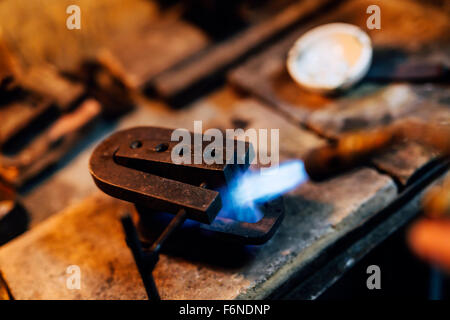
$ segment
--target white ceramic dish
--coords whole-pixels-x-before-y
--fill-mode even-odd
[[[302,87],[308,90],[321,93],[329,93],[339,90],[348,88],[363,78],[370,66],[372,57],[372,48],[371,41],[368,35],[358,27],[354,25],[343,23],[332,23],[313,28],[300,37],[289,51],[287,59],[287,70],[294,81]]]

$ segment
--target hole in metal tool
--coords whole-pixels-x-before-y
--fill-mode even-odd
[[[142,142],[137,140],[138,141],[134,141],[130,144],[130,148],[133,149],[137,149],[141,147],[142,146]]]
[[[163,152],[167,150],[169,146],[168,145],[167,143],[162,143],[160,144],[155,147],[155,151],[158,152]]]

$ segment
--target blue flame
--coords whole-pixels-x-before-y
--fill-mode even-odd
[[[304,163],[300,160],[293,160],[284,163],[277,167],[265,168],[263,172],[248,171],[239,176],[228,185],[228,190],[222,192],[223,207],[218,216],[246,222],[257,222],[262,218],[262,214],[258,208],[258,204],[269,201],[293,189],[307,180],[308,176],[304,167]]]
[[[240,177],[234,187],[233,194],[234,201],[239,205],[244,205],[247,203],[255,202],[259,203],[266,202],[282,194],[291,190],[308,179],[303,162],[299,160],[285,162],[278,167],[268,168],[261,172],[247,172]]]

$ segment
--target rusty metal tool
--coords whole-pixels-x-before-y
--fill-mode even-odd
[[[11,142],[22,132],[29,128],[40,119],[47,118],[53,112],[54,106],[49,99],[48,99],[31,94],[25,94],[21,93],[22,96],[4,105],[0,106],[0,119],[2,119],[2,125],[0,128],[0,147]]]
[[[6,44],[3,38],[0,29],[0,97],[2,100],[7,97],[10,92],[17,86],[16,79],[19,73],[18,64],[10,49]]]
[[[172,162],[171,154],[178,143],[171,141],[172,129],[149,127],[138,127],[118,132],[103,141],[94,151],[90,160],[90,172],[97,186],[106,193],[114,197],[134,203],[139,209],[141,215],[145,216],[156,212],[178,213],[183,208],[186,212],[186,218],[200,223],[202,228],[220,235],[234,239],[244,243],[263,243],[271,236],[281,220],[282,212],[277,206],[271,206],[272,202],[265,204],[266,209],[264,217],[256,223],[250,223],[217,217],[222,205],[221,195],[217,189],[226,185],[236,177],[238,173],[248,168],[252,151],[250,143],[245,143],[242,155],[237,152],[239,148],[238,144],[243,142],[236,140],[232,142],[234,153],[227,153],[227,143],[223,143],[224,147],[220,154],[224,158],[221,164],[216,163],[206,164],[204,158],[200,164],[177,164]],[[203,141],[203,150],[211,142]],[[193,142],[196,135],[190,132]],[[190,149],[194,150],[195,146],[191,144]]]
[[[32,92],[37,95],[44,97],[54,102],[61,111],[65,111],[78,104],[86,96],[86,90],[84,84],[75,81],[71,81],[66,77],[62,76],[58,70],[53,65],[40,65],[31,67],[25,72],[22,73],[18,80],[21,87],[28,92]]]
[[[103,105],[103,114],[107,117],[114,117],[119,116],[131,110],[134,106],[134,102],[133,98],[135,94],[134,90],[121,70],[117,65],[112,55],[109,51],[102,51],[95,59],[86,61],[81,65],[79,74],[71,75],[84,83],[85,83],[89,95],[98,100]]]
[[[0,153],[0,177],[16,187],[21,187],[28,181],[37,175],[50,165],[56,163],[78,140],[83,135],[87,129],[99,116],[101,112],[101,108],[98,102],[92,99],[88,99],[83,102],[74,110],[64,114],[42,131],[37,133],[30,130],[26,126],[13,136],[6,140],[11,142],[13,147],[18,149],[11,152],[7,152],[7,148],[0,143],[2,153]],[[19,134],[25,134],[34,136],[32,140],[21,146],[15,136]]]
[[[0,106],[0,118],[2,122],[0,129],[0,178],[19,188],[51,165],[57,162],[63,155],[67,153],[98,117],[102,110],[100,105],[95,101],[86,97],[86,91],[83,84],[69,79],[61,74],[51,65],[32,66],[25,71],[18,67],[14,69],[14,80],[16,85],[13,95],[10,91],[7,99],[2,99]]]
[[[100,116],[114,116],[125,113],[131,108],[132,101],[127,88],[122,85],[113,70],[99,69],[92,73],[93,80],[88,76],[78,78],[68,73],[63,73],[50,64],[34,65],[24,69],[17,61],[2,39],[0,33],[0,118],[2,122],[0,129],[0,178],[19,188],[37,176],[50,166],[62,158],[82,137]]]
[[[106,102],[109,93],[102,89],[98,93],[87,92],[81,82],[68,80],[50,66],[34,67],[18,78],[20,87],[20,95],[0,107],[0,117],[4,121],[0,129],[0,177],[17,187],[21,187],[48,167],[57,162],[86,133],[93,123],[102,116],[114,116],[129,110],[122,106],[120,99],[114,96]],[[98,96],[105,103],[98,103],[96,99],[88,98],[91,96]],[[110,91],[118,92],[112,86]]]
[[[164,213],[176,214],[158,238],[147,248],[143,249],[142,241],[130,217],[123,218],[122,222],[128,245],[132,251],[149,297],[153,299],[160,299],[151,274],[157,261],[161,248],[172,233],[188,219],[198,224],[199,229],[206,231],[211,235],[234,240],[244,244],[259,244],[268,240],[282,221],[284,211],[279,198],[263,204],[264,217],[255,223],[243,222],[217,216],[222,208],[222,197],[218,189],[226,185],[237,177],[240,172],[248,168],[252,152],[251,144],[235,140],[231,143],[233,152],[226,152],[231,145],[225,141],[223,150],[211,150],[223,159],[222,163],[207,164],[204,158],[199,164],[173,163],[172,152],[180,153],[181,149],[177,149],[178,142],[171,141],[172,129],[149,127],[138,127],[115,133],[100,144],[94,151],[90,160],[90,172],[97,186],[106,193],[114,197],[134,203],[141,218]],[[202,142],[202,154],[204,149],[210,142]],[[193,142],[196,138],[194,133],[189,133]],[[191,144],[187,150],[194,150],[195,145]],[[239,146],[240,142],[244,144],[243,148]]]
[[[28,68],[27,71],[19,71],[14,74],[14,80],[16,84],[16,93],[8,99],[3,99],[0,102],[0,116],[4,119],[2,128],[0,128],[0,147],[4,144],[16,138],[21,132],[30,128],[38,122],[45,122],[45,120],[54,118],[57,115],[61,115],[71,111],[79,105],[86,96],[83,83],[71,81],[61,75],[52,65],[41,65]]]
[[[146,206],[151,209],[174,213],[182,208],[187,210],[189,218],[200,222],[209,223],[214,219],[221,207],[221,200],[217,191],[202,188],[198,186],[204,181],[212,185],[224,182],[231,173],[232,167],[228,164],[207,166],[203,164],[179,165],[173,163],[171,159],[171,150],[178,142],[171,142],[171,134],[173,130],[149,127],[139,127],[114,134],[99,145],[92,155],[90,162],[90,171],[98,187],[106,193],[117,198]]]

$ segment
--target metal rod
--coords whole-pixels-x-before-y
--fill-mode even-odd
[[[141,273],[142,280],[144,284],[144,287],[148,296],[150,300],[161,300],[160,296],[153,277],[152,272],[154,270],[147,268],[145,266],[143,270],[145,274]]]
[[[159,252],[162,246],[167,239],[175,229],[181,225],[185,221],[187,217],[187,213],[185,209],[180,209],[177,213],[175,217],[171,220],[169,224],[158,238],[152,245],[149,250],[155,254],[159,254]]]
[[[159,253],[163,244],[172,233],[175,230],[187,219],[187,211],[183,208],[178,211],[176,215],[149,249],[145,250],[143,248],[134,224],[130,215],[128,214],[121,219],[121,220],[126,237],[126,241],[132,253],[149,299],[154,300],[160,300],[160,296],[153,277],[152,272],[159,258]],[[206,183],[203,182],[199,187],[206,188]]]
[[[177,213],[175,217],[171,220],[169,224],[158,238],[152,245],[149,250],[155,254],[159,254],[159,252],[162,246],[167,239],[173,231],[177,229],[179,226],[183,224],[187,217],[187,213],[185,209],[181,208]],[[198,186],[202,188],[206,188],[207,186],[206,182],[203,182]]]
[[[160,297],[152,275],[152,270],[155,263],[150,264],[144,256],[145,254],[142,249],[141,243],[138,236],[136,229],[132,220],[129,214],[121,219],[122,224],[126,237],[126,242],[132,253],[137,267],[142,279],[144,287],[148,296],[150,300],[160,300]]]

